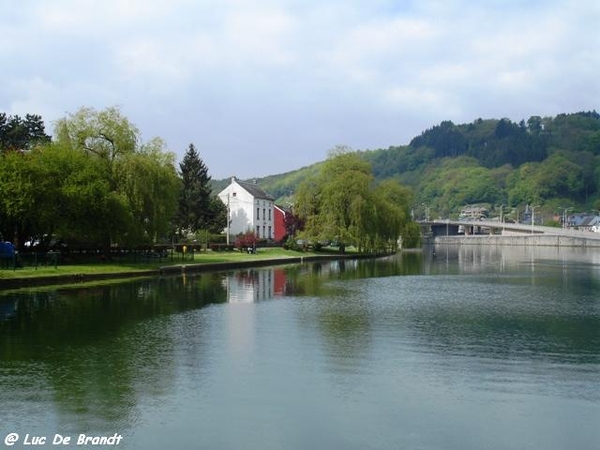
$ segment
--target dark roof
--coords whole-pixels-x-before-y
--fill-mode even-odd
[[[269,194],[265,191],[256,183],[244,182],[237,180],[235,181],[255,198],[269,200],[273,201],[274,197]]]
[[[568,222],[573,226],[590,227],[596,225],[599,221],[599,216],[587,214],[573,214],[568,217]]]

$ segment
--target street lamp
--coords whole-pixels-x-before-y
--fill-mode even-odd
[[[425,207],[425,218],[426,222],[429,222],[429,209],[427,205],[428,204],[422,203],[421,205]]]
[[[533,235],[534,230],[535,216],[535,208],[541,207],[539,206],[541,205],[537,205],[535,206],[531,206],[532,211],[531,220],[531,232]]]
[[[562,228],[564,229],[568,227],[566,227],[567,219],[567,212],[573,209],[572,207],[565,208],[563,207],[559,207],[559,209],[563,209],[562,220]]]
[[[500,223],[503,223],[503,211],[504,205],[502,205],[504,204],[500,205]]]

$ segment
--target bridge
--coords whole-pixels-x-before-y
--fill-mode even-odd
[[[443,220],[425,221],[419,222],[424,234],[435,238],[446,236],[472,236],[483,235],[535,237],[545,236],[550,237],[550,236],[597,241],[600,245],[600,233],[589,231],[585,231],[568,228],[563,228],[502,222],[496,221]]]

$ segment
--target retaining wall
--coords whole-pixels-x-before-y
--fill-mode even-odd
[[[538,234],[522,235],[478,235],[456,236],[439,236],[434,238],[434,243],[445,244],[474,245],[520,246],[538,246],[569,247],[595,247],[600,248],[600,240],[596,239],[587,239],[582,237],[560,236],[556,235]]]

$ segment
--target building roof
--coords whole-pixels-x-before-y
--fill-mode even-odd
[[[232,183],[235,182],[239,185],[249,193],[255,198],[267,200],[274,201],[274,197],[269,194],[256,183],[244,182],[238,180],[234,177],[232,177]]]
[[[279,210],[285,214],[292,212],[290,207],[286,207],[281,205],[273,204],[274,208]]]
[[[568,216],[568,222],[571,226],[580,227],[590,227],[598,224],[600,220],[599,216],[582,213],[583,214],[574,214]]]

